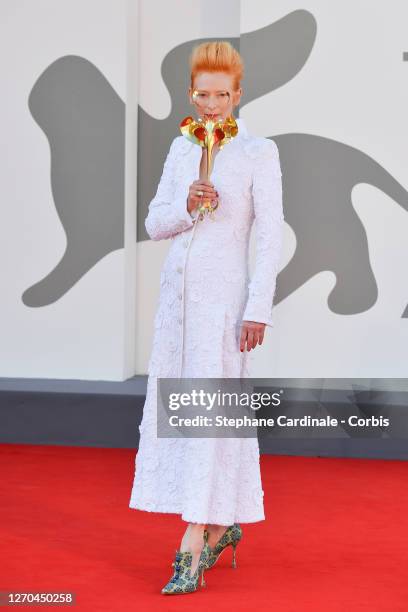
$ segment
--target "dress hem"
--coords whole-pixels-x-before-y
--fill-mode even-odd
[[[168,510],[161,508],[160,510],[152,508],[147,508],[137,504],[137,502],[130,502],[128,508],[152,513],[175,514],[181,515],[181,519],[187,522],[203,524],[214,524],[218,525],[229,526],[235,523],[254,523],[266,520],[265,515],[251,518],[242,518],[238,515],[230,522],[223,522],[218,519],[211,519],[207,517],[205,520],[201,517],[190,517],[181,510]]]

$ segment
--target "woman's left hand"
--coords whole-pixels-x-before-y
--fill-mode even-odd
[[[240,346],[241,353],[245,350],[245,344],[248,351],[256,347],[257,344],[261,345],[263,341],[266,324],[250,321],[243,321],[241,329]]]

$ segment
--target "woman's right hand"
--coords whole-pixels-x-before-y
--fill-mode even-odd
[[[200,179],[195,181],[190,185],[189,190],[189,194],[187,200],[187,208],[189,213],[193,212],[200,204],[202,201],[209,200],[212,202],[218,199],[218,192],[216,191],[212,182],[205,180]],[[197,194],[202,191],[203,196]]]

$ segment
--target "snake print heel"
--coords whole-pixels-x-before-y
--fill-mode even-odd
[[[193,592],[198,589],[200,575],[201,579],[200,587],[206,585],[204,577],[204,573],[209,555],[210,549],[206,541],[204,544],[195,573],[191,575],[190,571],[192,559],[192,553],[188,551],[182,552],[177,550],[175,560],[173,564],[175,569],[172,577],[160,592],[163,594],[181,594]]]
[[[242,529],[238,523],[235,523],[228,528],[217,543],[214,548],[209,547],[209,556],[206,565],[206,569],[210,569],[216,562],[223,551],[230,545],[233,547],[232,566],[235,570],[237,566],[236,559],[236,548],[242,537]],[[205,540],[208,544],[208,532],[206,529],[204,533]]]

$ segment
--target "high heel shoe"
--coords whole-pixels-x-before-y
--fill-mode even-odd
[[[235,570],[237,566],[236,561],[236,548],[242,537],[242,529],[238,523],[234,523],[231,527],[230,525],[217,543],[214,548],[209,547],[209,551],[210,551],[208,559],[206,563],[206,569],[210,569],[216,562],[221,554],[227,546],[231,545],[233,549],[232,566]],[[204,530],[204,535],[205,540],[208,544],[208,531]]]
[[[175,562],[172,564],[175,569],[173,576],[160,592],[163,594],[180,594],[193,592],[198,589],[199,579],[201,575],[201,586],[205,586],[204,572],[206,568],[206,564],[209,556],[210,548],[207,542],[204,541],[203,548],[201,552],[197,568],[192,576],[190,571],[192,560],[192,553],[188,551],[182,552],[178,550],[176,552]]]

